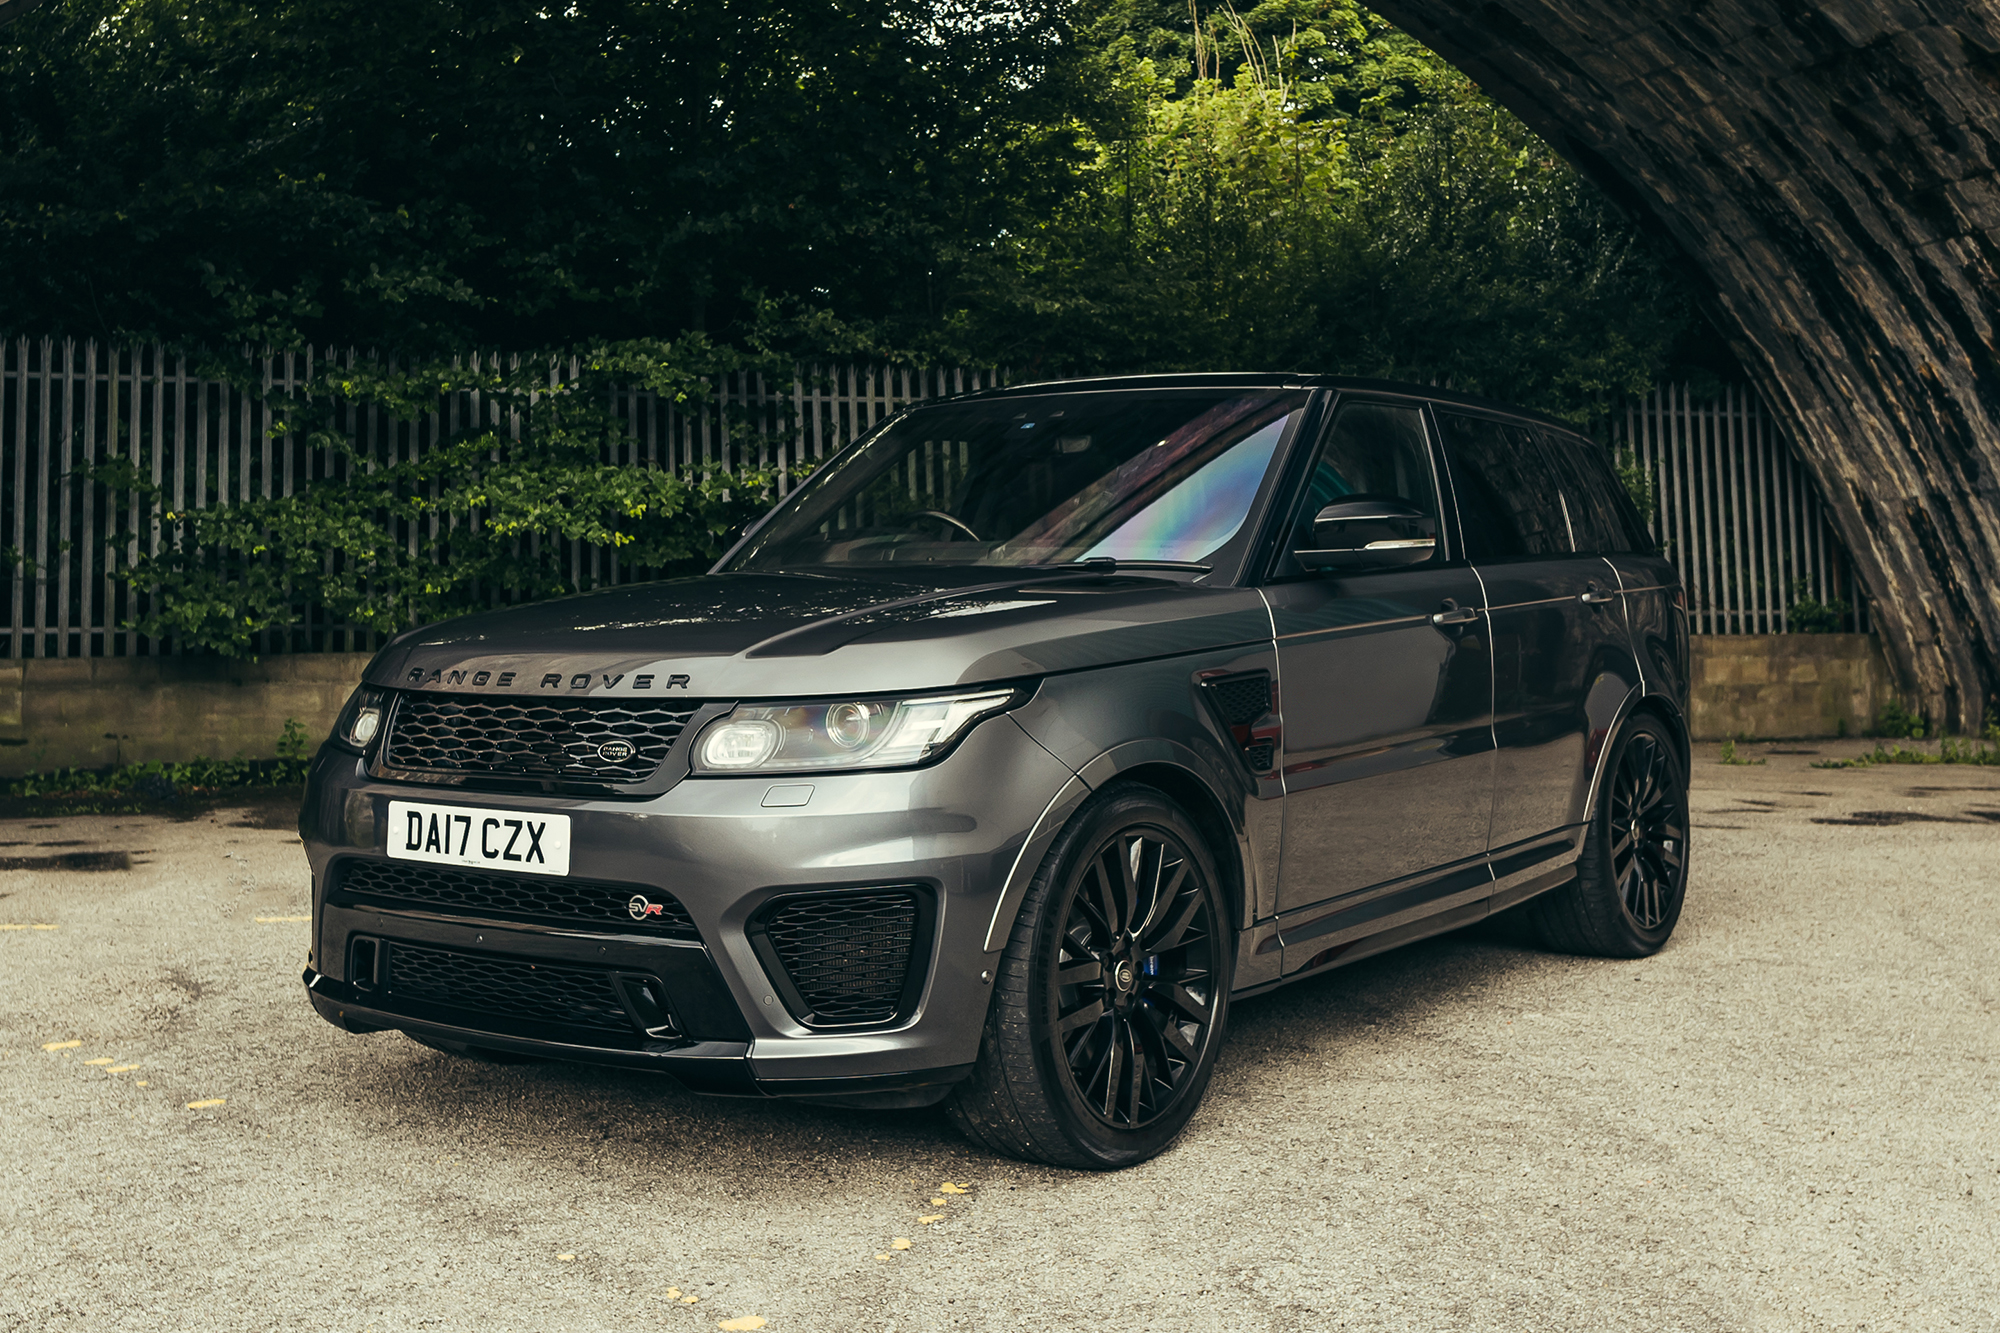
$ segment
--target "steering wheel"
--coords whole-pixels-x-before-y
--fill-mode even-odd
[[[930,518],[938,520],[963,532],[974,541],[983,541],[975,530],[962,521],[948,513],[932,509],[916,511],[909,517],[914,518]]]

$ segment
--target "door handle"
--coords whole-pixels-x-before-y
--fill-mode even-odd
[[[1433,614],[1431,620],[1434,626],[1441,628],[1472,623],[1479,619],[1479,609],[1459,606],[1454,599],[1446,599],[1441,610]]]
[[[1614,594],[1598,591],[1596,586],[1593,582],[1587,586],[1586,590],[1579,595],[1579,601],[1587,605],[1595,606],[1611,603],[1614,599]]]

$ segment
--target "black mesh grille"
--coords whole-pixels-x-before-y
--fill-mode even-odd
[[[1275,754],[1275,743],[1270,740],[1258,740],[1244,747],[1243,751],[1246,761],[1252,770],[1260,773],[1268,771],[1272,766]]]
[[[692,939],[699,936],[689,914],[672,896],[655,889],[580,880],[500,875],[401,861],[349,860],[341,867],[334,891],[347,895],[484,914],[645,931]],[[644,898],[635,917],[633,898]]]
[[[654,775],[699,705],[667,707],[631,701],[524,701],[470,698],[434,693],[407,693],[399,699],[383,758],[390,768],[459,774],[581,779],[612,783],[638,783]]]
[[[810,1012],[802,1017],[817,1026],[881,1024],[897,1017],[916,941],[918,903],[914,893],[898,892],[789,900],[779,904],[765,917],[763,928],[778,959]]]
[[[484,1015],[611,1031],[631,1036],[636,1030],[606,973],[536,964],[524,960],[449,951],[394,941],[388,944],[388,972],[383,990],[393,999],[471,1011]]]
[[[1271,705],[1269,676],[1263,672],[1255,672],[1209,681],[1207,687],[1225,721],[1232,726],[1246,726],[1252,724],[1269,711]]]

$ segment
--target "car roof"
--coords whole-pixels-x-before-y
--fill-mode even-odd
[[[1173,388],[1226,388],[1239,387],[1329,389],[1345,393],[1394,393],[1531,420],[1571,434],[1581,434],[1576,425],[1532,409],[1437,386],[1349,376],[1288,374],[1261,372],[1230,373],[1215,372],[1110,376],[1027,382],[964,395],[956,401],[1094,390],[1112,391]]]

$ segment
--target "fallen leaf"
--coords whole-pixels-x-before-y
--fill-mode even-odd
[[[576,1255],[572,1253],[561,1253],[556,1256],[558,1261],[569,1262],[576,1260]]]
[[[150,1086],[149,1081],[145,1080],[140,1080],[135,1083],[135,1086],[143,1088]]]
[[[46,1051],[57,1051],[76,1048],[82,1045],[81,1040],[69,1040],[44,1043],[42,1049]]]
[[[892,1255],[888,1253],[881,1253],[874,1256],[877,1261],[887,1261],[891,1259]]]
[[[969,1192],[969,1187],[947,1181],[942,1183],[939,1187],[940,1194],[951,1195],[962,1195]]]
[[[717,1327],[723,1330],[728,1330],[732,1333],[746,1333],[750,1330],[763,1329],[768,1322],[758,1315],[747,1315],[718,1322]]]
[[[930,1205],[934,1207],[941,1207],[946,1206],[947,1201],[942,1197],[935,1197],[930,1200]]]
[[[104,1057],[100,1058],[95,1058],[82,1063],[92,1066],[108,1066],[114,1062],[114,1057]]]
[[[681,1290],[677,1287],[671,1287],[666,1290],[665,1297],[669,1300],[678,1300],[682,1295]]]
[[[892,1250],[902,1251],[912,1248],[912,1241],[907,1238],[897,1238],[892,1241]]]
[[[109,1068],[105,1072],[114,1074],[131,1071],[140,1067],[135,1064],[128,1064]]]
[[[194,1101],[186,1104],[190,1110],[218,1107],[226,1104],[226,1098],[216,1098]]]
[[[929,1225],[941,1220],[943,1220],[944,1214],[935,1214],[918,1218],[920,1225]]]
[[[690,1295],[681,1298],[680,1303],[684,1305],[691,1305],[699,1302],[699,1296]]]

